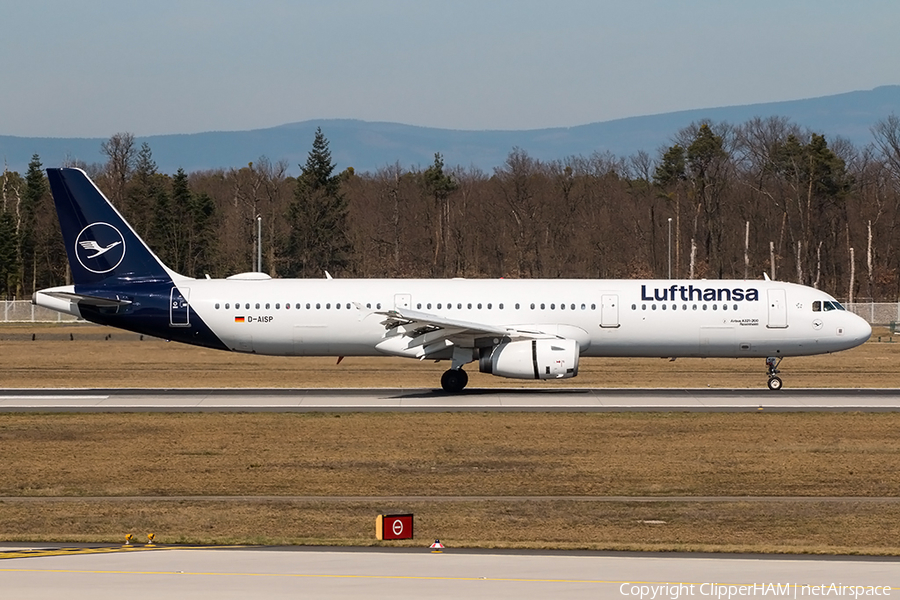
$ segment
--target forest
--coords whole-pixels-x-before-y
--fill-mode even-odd
[[[262,157],[243,167],[193,172],[159,173],[147,143],[138,147],[132,134],[119,132],[101,145],[106,164],[67,164],[83,168],[165,264],[184,275],[220,277],[259,269],[274,277],[333,277],[617,278],[759,278],[763,276],[815,286],[843,300],[894,302],[900,297],[900,118],[892,115],[872,125],[872,143],[860,148],[841,138],[831,139],[782,118],[754,119],[742,124],[697,122],[673,134],[670,146],[625,157],[599,153],[542,162],[513,147],[504,164],[488,173],[476,168],[445,165],[439,152],[427,168],[386,164],[375,172],[336,171],[325,132],[317,131],[313,140],[296,140],[311,150],[297,177],[287,174],[291,165]],[[34,290],[71,282],[66,255],[41,159],[34,155],[25,174],[3,171],[0,213],[0,298],[29,298]],[[257,243],[261,246],[261,266],[257,265]]]

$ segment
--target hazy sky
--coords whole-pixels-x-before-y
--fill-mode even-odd
[[[370,0],[266,0],[152,1],[108,0],[4,2],[0,12],[2,72],[0,88],[0,135],[105,137],[124,130],[139,135],[261,128],[316,118],[349,118],[458,129],[528,129],[573,125],[676,110],[805,98],[900,83],[900,3],[896,0],[544,0]]]

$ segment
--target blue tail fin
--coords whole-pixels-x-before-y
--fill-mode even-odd
[[[122,281],[144,281],[182,279],[162,263],[82,170],[71,168],[49,168],[47,172],[75,284],[98,284],[112,278]]]

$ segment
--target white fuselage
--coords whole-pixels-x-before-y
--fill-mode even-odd
[[[459,321],[534,331],[578,341],[582,356],[735,357],[793,356],[819,354],[851,348],[868,339],[872,328],[861,318],[844,310],[822,310],[822,303],[838,306],[828,294],[805,286],[766,280],[509,280],[347,279],[291,280],[266,279],[260,280],[178,280],[178,288],[198,315],[229,348],[236,351],[275,355],[308,355],[357,356],[390,354],[413,356],[386,343],[385,310],[406,309]],[[191,326],[174,317],[173,326]]]

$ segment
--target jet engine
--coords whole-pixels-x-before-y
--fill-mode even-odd
[[[573,339],[535,339],[506,342],[490,348],[482,348],[478,364],[480,372],[509,378],[530,379],[558,379],[575,377],[578,371],[579,353],[579,344]]]

